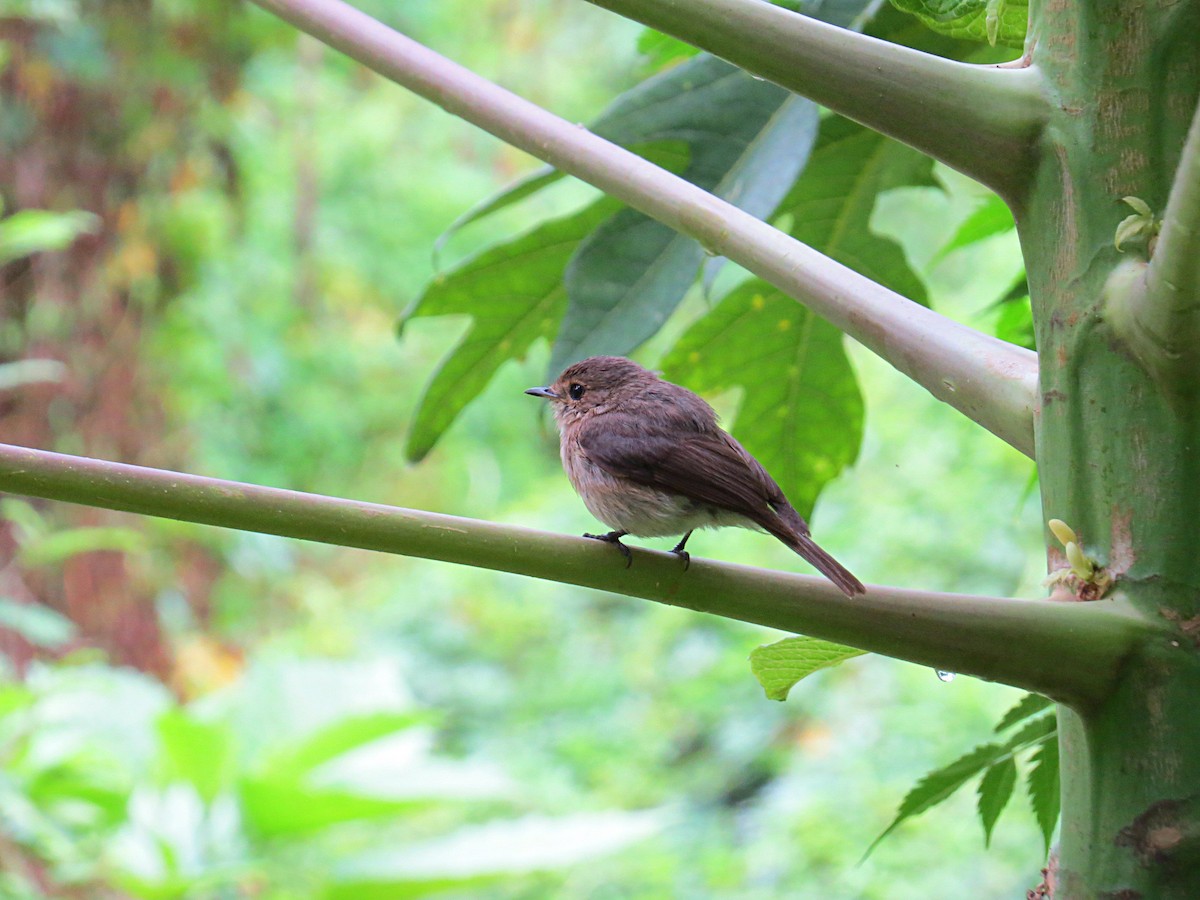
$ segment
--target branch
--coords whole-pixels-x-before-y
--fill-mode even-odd
[[[787,89],[807,97],[874,130],[890,136],[941,161],[992,188],[1012,206],[1019,205],[1037,169],[1035,155],[1048,110],[1039,71],[1029,66],[980,66],[953,61],[840,28],[760,0],[588,0],[593,3],[691,43]]]
[[[448,60],[338,0],[255,0],[258,4],[392,80],[513,145],[589,183],[676,230],[700,241],[711,252],[731,259],[805,305],[952,406],[1027,455],[1034,456],[1033,413],[1037,395],[1037,366],[1035,354],[975,331],[916,304],[828,258],[748,214],[577,125],[565,121]]]
[[[518,527],[83,458],[0,444],[0,490],[134,513],[475,566],[618,593],[844,643],[924,665],[1015,685],[1071,704],[1085,705],[1104,696],[1116,679],[1123,662],[1151,626],[1114,603],[1071,604],[930,593],[876,586],[850,601],[825,579],[696,559],[686,571],[673,554],[634,548],[634,563],[628,570],[607,544]]]
[[[1163,217],[1161,229],[1149,264],[1138,261],[1125,262],[1113,272],[1106,287],[1107,310],[1114,328],[1129,344],[1148,369],[1175,387],[1194,390],[1200,371],[1200,107],[1198,103],[1184,146]]]

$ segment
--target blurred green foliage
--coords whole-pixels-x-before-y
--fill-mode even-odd
[[[150,595],[172,655],[165,684],[96,657],[85,630],[22,595],[2,598],[0,628],[36,648],[0,689],[0,896],[193,897],[845,897],[1012,896],[1035,882],[1044,844],[1035,817],[1014,807],[982,855],[984,831],[954,826],[977,815],[967,794],[902,827],[861,866],[854,866],[914,782],[986,738],[1015,692],[869,656],[795,686],[786,705],[766,701],[746,657],[779,636],[747,625],[512,577],[114,515],[99,525],[65,527],[55,506],[11,503],[3,507],[32,582],[86,554],[117,554]],[[145,157],[156,176],[139,185],[114,253],[147,309],[135,365],[157,392],[166,426],[145,441],[195,472],[577,532],[594,527],[560,472],[554,430],[521,390],[543,381],[556,328],[533,323],[506,352],[493,352],[497,333],[462,317],[495,294],[480,265],[591,214],[594,192],[560,180],[454,234],[445,270],[435,273],[430,248],[455,217],[533,165],[249,8],[228,28],[226,4],[153,4],[178,40],[229,41],[218,56],[245,60],[231,89],[202,103],[193,147],[154,141],[155,111],[134,103],[144,139],[110,152]],[[662,330],[636,352],[708,396],[782,473],[825,544],[865,579],[935,589],[1030,595],[1040,580],[1031,464],[790,304],[701,257],[708,294],[690,273]],[[1011,229],[979,219],[993,201],[917,156],[837,119],[823,119],[805,181],[780,191],[779,226],[971,325],[993,326],[996,301],[1021,274]],[[675,60],[669,45],[642,40],[655,62],[636,54],[637,28],[589,7],[553,0],[364,4],[363,8],[567,117],[591,121],[642,72]],[[214,81],[167,42],[140,63],[117,52],[130,35],[100,27],[101,8],[66,3],[45,34],[49,55],[79,79],[102,79],[118,61],[202,96]],[[758,534],[699,534],[696,554],[790,569],[795,556]],[[516,317],[549,303],[564,316],[565,251],[537,284],[517,283]],[[786,436],[775,421],[753,429],[751,390],[796,397]],[[694,150],[639,131],[628,138],[689,166]],[[715,342],[743,363],[732,372],[688,355]],[[839,414],[818,415],[803,387],[824,378]],[[757,298],[761,301],[772,344],[753,330]],[[786,355],[797,369],[784,380],[767,366]],[[458,357],[482,332],[484,357]],[[39,345],[25,331],[16,366]],[[862,4],[828,4],[848,22]],[[1019,764],[1048,778],[1045,759]],[[144,265],[146,247],[171,266]],[[397,340],[395,320],[414,307]]]

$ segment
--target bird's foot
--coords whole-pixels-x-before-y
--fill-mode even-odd
[[[620,539],[628,534],[628,532],[622,531],[614,531],[603,534],[597,534],[585,533],[582,537],[607,542],[613,544],[619,549],[625,559],[625,568],[630,568],[632,563],[632,554],[630,548],[624,544]]]
[[[693,531],[688,531],[681,540],[670,552],[676,555],[682,559],[684,563],[685,572],[690,566],[690,554],[684,548]]]

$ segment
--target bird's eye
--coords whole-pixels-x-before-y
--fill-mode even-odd
[[[578,383],[573,383],[569,385],[568,391],[569,397],[573,400],[580,400],[585,393],[585,389],[583,385]]]

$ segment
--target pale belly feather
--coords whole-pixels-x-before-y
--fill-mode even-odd
[[[562,461],[569,479],[591,514],[611,529],[640,537],[653,537],[681,535],[694,529],[735,526],[760,530],[756,524],[743,516],[678,495],[616,477],[593,464],[581,453],[570,454],[562,452]]]

